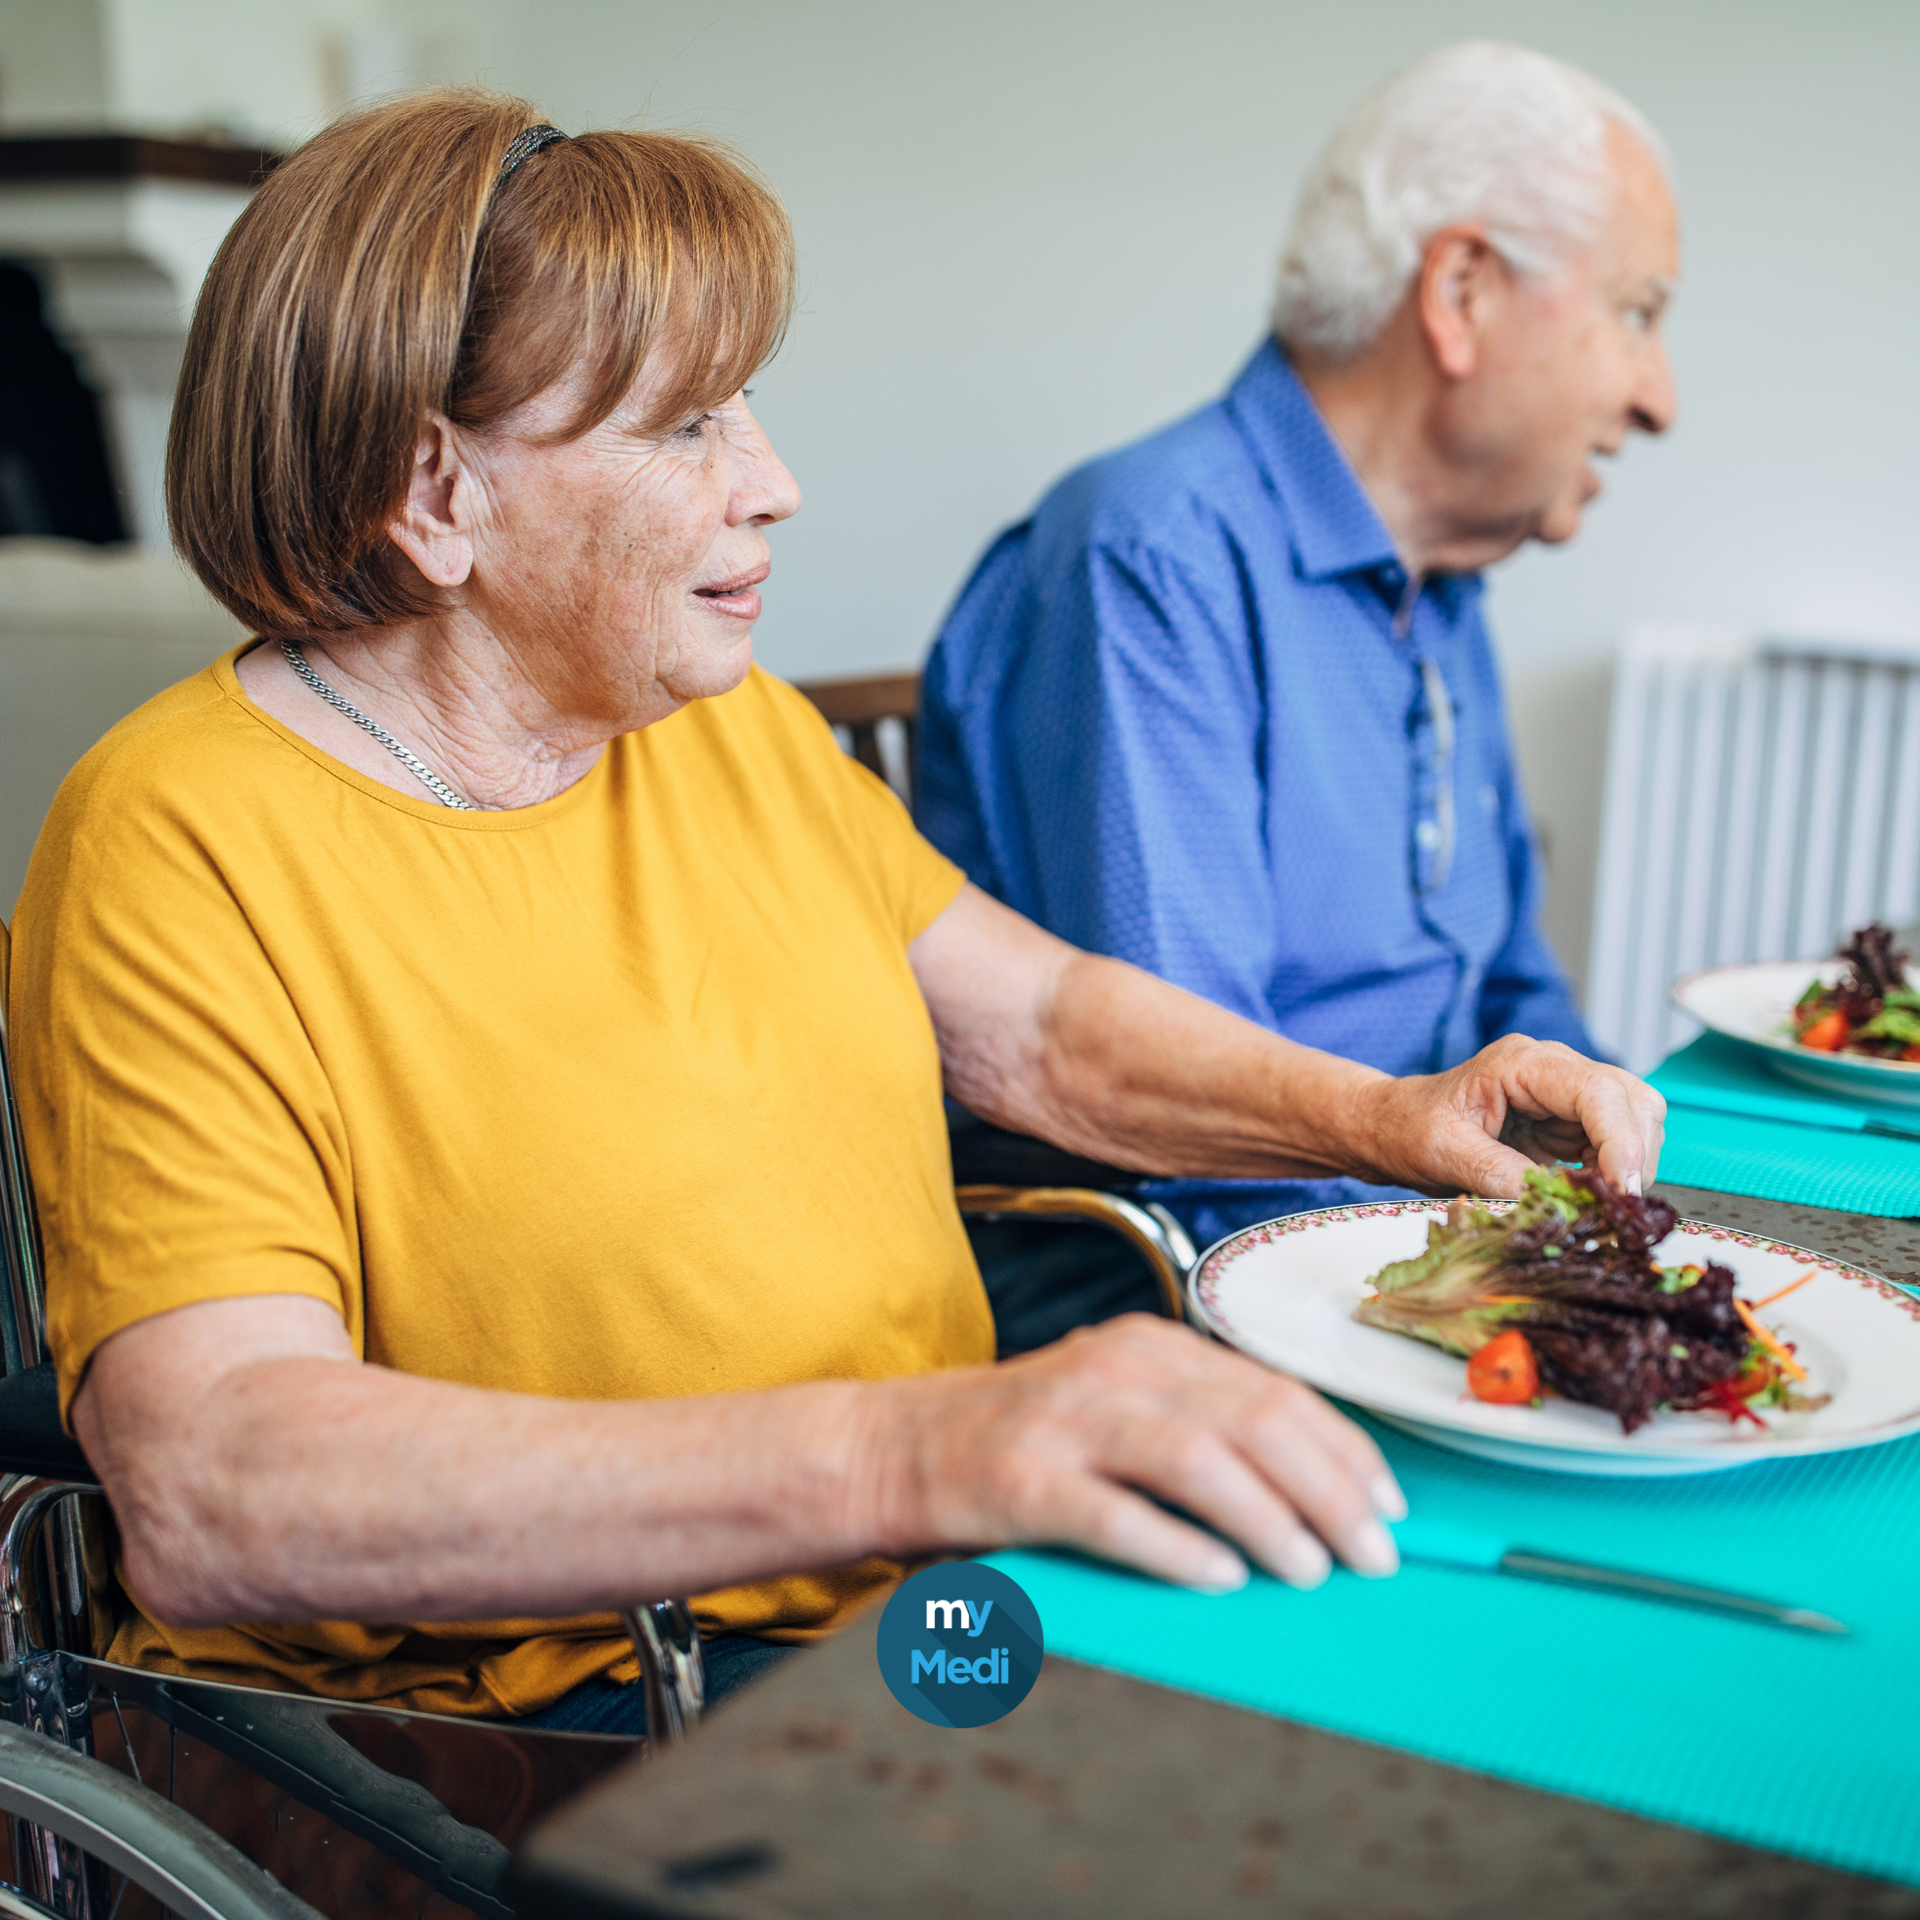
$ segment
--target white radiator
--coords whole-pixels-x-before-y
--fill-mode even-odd
[[[1643,1072],[1699,1030],[1669,1002],[1670,984],[1685,973],[1718,963],[1826,956],[1849,930],[1875,918],[1904,927],[1920,907],[1920,647],[1894,652],[1808,642],[1772,642],[1727,630],[1651,626],[1631,632],[1619,656],[1612,703],[1588,980],[1588,1020],[1597,1043],[1629,1067]]]

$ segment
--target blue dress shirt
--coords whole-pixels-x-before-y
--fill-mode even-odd
[[[1429,576],[1414,599],[1386,528],[1284,354],[1269,341],[1217,404],[1071,474],[988,550],[948,617],[926,668],[918,749],[918,824],[985,889],[1078,946],[1130,961],[1290,1038],[1399,1074],[1441,1070],[1509,1031],[1594,1050],[1536,919],[1541,890],[1526,808],[1516,780],[1477,576]],[[1154,1185],[1203,1242],[1261,1217],[1386,1194],[1352,1181],[1184,1182]]]

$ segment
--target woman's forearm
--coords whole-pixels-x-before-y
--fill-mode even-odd
[[[970,887],[914,943],[910,953],[935,1024],[949,1089],[974,1113],[1089,1156],[1148,1174],[1267,1179],[1334,1173],[1434,1192],[1517,1193],[1530,1160],[1587,1159],[1632,1192],[1655,1176],[1665,1107],[1658,1094],[1621,1070],[1584,1059],[1565,1046],[1509,1035],[1445,1072],[1400,1078],[1293,1043],[1131,966],[1076,950]]]
[[[841,1381],[669,1402],[571,1402],[485,1391],[357,1364],[333,1314],[313,1301],[263,1299],[210,1303],[140,1324],[101,1349],[76,1409],[76,1426],[115,1502],[132,1586],[146,1608],[180,1625],[314,1617],[382,1621],[571,1615],[806,1567],[848,1563],[876,1550],[873,1521],[850,1497],[871,1388]],[[288,1351],[286,1340],[249,1341],[258,1326],[307,1318],[339,1351]],[[183,1399],[179,1381],[208,1380],[206,1392]],[[207,1363],[216,1341],[230,1364]]]
[[[1389,1078],[1376,1070],[1293,1043],[1123,963],[1077,952],[1061,969],[1041,1017],[1042,1045],[1031,1087],[1047,1122],[1036,1130],[1095,1158],[1153,1174],[1272,1179],[1360,1171],[1364,1160],[1363,1105]]]
[[[1326,1575],[1329,1547],[1363,1571],[1387,1572],[1395,1556],[1377,1516],[1405,1510],[1373,1443],[1304,1388],[1169,1324],[1134,1315],[1019,1361],[880,1382],[825,1382],[692,1400],[561,1402],[425,1380],[360,1363],[333,1312],[312,1299],[264,1298],[204,1302],[135,1324],[101,1346],[73,1408],[76,1429],[115,1506],[130,1587],[151,1615],[181,1625],[332,1618],[380,1622],[565,1617],[859,1560],[1041,1541],[1062,1542],[1195,1585],[1235,1585],[1245,1569],[1226,1537],[1284,1578],[1310,1585]]]
[[[1361,1110],[1386,1075],[1290,1042],[1134,967],[1075,949],[971,886],[915,941],[910,954],[935,1023],[949,1090],[974,1113],[1101,1160],[1149,1173],[1266,1178],[1360,1170],[1366,1136]]]
[[[1326,1576],[1329,1548],[1365,1572],[1390,1571],[1395,1554],[1377,1518],[1405,1510],[1373,1443],[1303,1387],[1169,1324],[1134,1315],[1014,1362],[880,1382],[825,1382],[692,1400],[560,1402],[426,1380],[359,1363],[332,1311],[313,1300],[261,1297],[178,1308],[116,1334],[97,1352],[73,1409],[76,1429],[115,1506],[130,1587],[152,1616],[182,1625],[337,1619],[383,1622],[565,1617],[859,1560],[1044,1541],[1065,1543],[1195,1585],[1236,1585],[1245,1568],[1228,1539],[1283,1578],[1309,1585]]]

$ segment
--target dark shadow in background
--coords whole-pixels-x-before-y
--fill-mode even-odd
[[[0,261],[0,534],[66,537],[103,545],[128,538],[108,453],[98,400],[44,321],[41,287],[33,274],[17,262]]]

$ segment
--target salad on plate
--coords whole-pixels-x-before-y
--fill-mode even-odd
[[[1876,922],[1855,932],[1835,956],[1845,963],[1845,971],[1832,985],[1816,978],[1801,995],[1792,1012],[1792,1028],[1799,1045],[1822,1053],[1843,1052],[1896,1061],[1920,1062],[1920,992],[1909,986],[1906,973],[1907,952],[1894,946],[1894,933]]]
[[[1653,1255],[1678,1218],[1666,1201],[1617,1192],[1594,1168],[1531,1168],[1518,1203],[1499,1209],[1460,1198],[1430,1227],[1424,1252],[1381,1268],[1352,1317],[1363,1324],[1424,1341],[1466,1360],[1466,1391],[1491,1404],[1537,1404],[1546,1391],[1614,1413],[1628,1435],[1662,1409],[1712,1414],[1765,1427],[1762,1408],[1812,1412],[1828,1399],[1813,1393],[1792,1345],[1762,1324],[1758,1312],[1804,1283],[1811,1273],[1755,1303],[1738,1298],[1733,1270],[1719,1263],[1660,1266]]]

